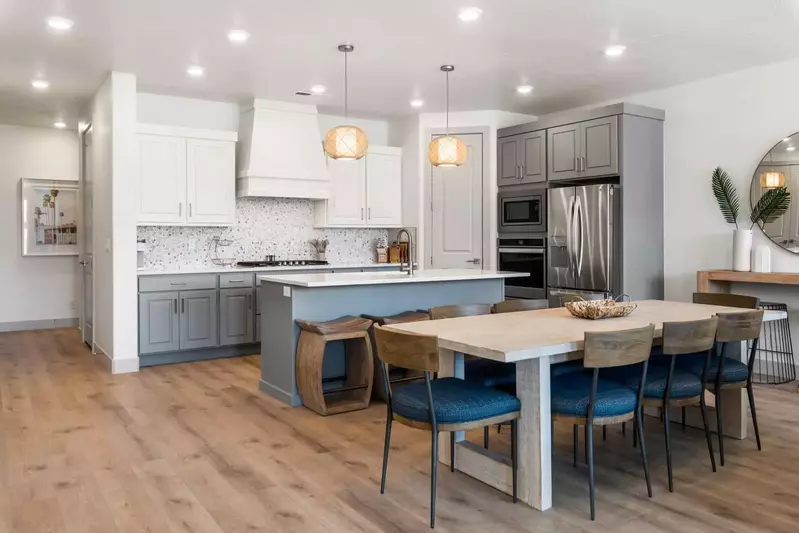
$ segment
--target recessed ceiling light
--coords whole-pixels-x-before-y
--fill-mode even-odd
[[[186,72],[189,76],[197,78],[202,77],[204,74],[204,68],[200,66],[196,65],[195,65],[188,67]]]
[[[323,85],[313,85],[310,89],[311,92],[315,94],[324,94],[326,91],[326,87]]]
[[[414,99],[410,101],[410,105],[415,108],[419,108],[423,106],[424,104],[424,100],[420,99]]]
[[[245,43],[250,39],[250,35],[247,31],[239,29],[235,29],[228,32],[228,38],[231,43],[237,44],[241,44]]]
[[[516,91],[521,94],[529,94],[533,91],[534,87],[530,85],[519,85],[521,86],[517,86]]]
[[[47,23],[50,28],[57,31],[68,31],[73,27],[74,23],[72,20],[66,18],[53,16],[47,19]]]
[[[475,7],[468,7],[460,10],[458,16],[459,19],[464,22],[471,22],[475,21],[480,18],[483,12],[481,8]]]
[[[792,151],[796,150],[796,147],[792,146],[790,146],[785,149],[788,151]]]
[[[785,143],[790,142],[790,138],[787,137],[783,139],[783,140],[781,141]]]
[[[48,81],[41,79],[35,79],[31,81],[31,86],[36,89],[39,90],[45,90],[49,88],[50,84]]]
[[[66,123],[62,121],[56,121],[53,125],[55,128],[62,129],[66,128]]]
[[[613,45],[606,47],[604,52],[606,56],[613,57],[618,57],[624,54],[626,50],[626,46],[622,45]]]

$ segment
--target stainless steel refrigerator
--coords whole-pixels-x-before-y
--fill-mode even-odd
[[[587,300],[606,298],[617,294],[620,283],[620,256],[619,229],[613,225],[619,216],[620,191],[617,185],[611,184],[593,185],[550,189],[548,201],[548,295],[551,307],[563,306],[564,296],[577,295]]]

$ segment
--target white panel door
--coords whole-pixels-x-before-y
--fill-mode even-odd
[[[367,225],[378,227],[401,226],[402,222],[402,186],[401,153],[389,154],[370,152],[366,157],[366,191]]]
[[[455,168],[432,168],[432,268],[482,269],[483,259],[482,255],[483,245],[482,225],[483,181],[483,140],[481,134],[458,135],[466,144],[468,148],[467,162],[463,165]]]
[[[366,175],[366,160],[362,159],[353,161],[349,161],[328,159],[328,164],[331,194],[328,204],[327,225],[333,225],[351,226],[366,225],[366,193],[365,189]]]
[[[235,220],[235,143],[224,141],[193,139],[187,139],[187,157],[186,161],[187,179],[188,222],[192,224],[203,224],[216,225],[233,224]]]
[[[138,223],[182,223],[186,221],[186,138],[139,134],[138,139],[139,148],[138,197]]]
[[[94,305],[93,288],[93,195],[94,191],[92,143],[92,130],[90,126],[83,136],[83,153],[81,162],[80,191],[82,207],[82,227],[79,231],[80,239],[79,244],[82,250],[82,256],[79,264],[83,267],[80,271],[82,286],[80,327],[83,342],[94,348],[93,324]]]

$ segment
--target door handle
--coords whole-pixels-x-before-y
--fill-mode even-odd
[[[481,259],[479,258],[473,258],[475,259],[467,260],[466,261],[467,263],[471,263],[477,265],[481,264]]]

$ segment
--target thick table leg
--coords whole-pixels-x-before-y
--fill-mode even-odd
[[[521,401],[522,410],[518,431],[519,483],[518,491],[520,500],[541,511],[552,508],[552,492],[551,463],[552,451],[550,377],[549,356],[517,362],[516,369],[517,395]]]

